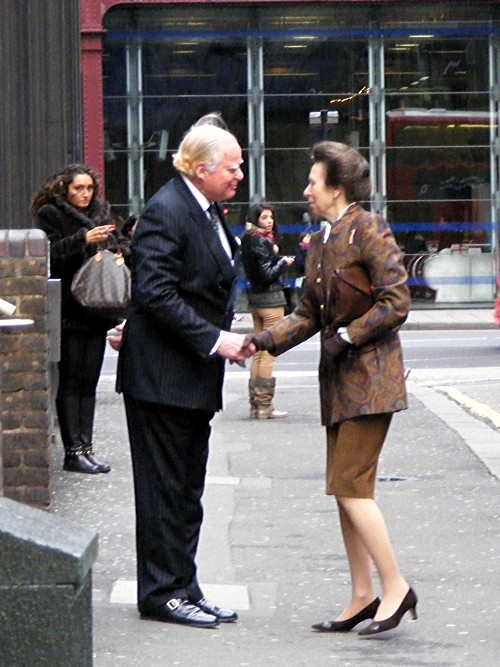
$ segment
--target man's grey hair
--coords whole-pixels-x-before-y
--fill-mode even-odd
[[[190,178],[194,176],[197,165],[203,162],[209,172],[215,172],[222,160],[225,146],[237,139],[228,131],[212,124],[203,124],[193,126],[186,134],[173,158],[174,167],[180,172]]]

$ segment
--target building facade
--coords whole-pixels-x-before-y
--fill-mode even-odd
[[[16,0],[1,0],[0,5],[0,60],[2,64],[0,106],[0,229],[25,229],[31,227],[30,202],[33,194],[44,180],[62,165],[82,160],[81,144],[82,132],[80,120],[81,101],[79,32],[80,14],[79,0],[45,0],[41,2],[20,2]]]
[[[299,232],[318,228],[319,221],[310,220],[302,196],[308,172],[311,144],[323,138],[339,140],[358,148],[370,161],[373,184],[372,199],[364,204],[387,218],[406,256],[414,302],[425,304],[483,304],[493,301],[495,290],[495,258],[500,201],[500,8],[499,2],[402,2],[393,0],[328,2],[194,2],[81,0],[81,14],[85,160],[105,175],[106,195],[121,216],[138,213],[147,199],[173,174],[171,157],[185,131],[201,114],[219,110],[244,147],[246,177],[235,200],[228,204],[228,217],[239,233],[249,203],[265,200],[275,204],[284,234],[282,244],[287,253],[293,249]]]

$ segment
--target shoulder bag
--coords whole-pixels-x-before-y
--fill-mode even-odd
[[[109,250],[102,249],[86,261],[73,277],[71,291],[75,299],[92,315],[110,319],[125,317],[131,301],[131,279],[130,270],[126,265],[122,253],[114,253]]]

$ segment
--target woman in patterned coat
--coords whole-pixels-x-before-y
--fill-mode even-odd
[[[358,202],[370,198],[369,163],[355,150],[337,142],[321,142],[313,147],[313,164],[304,194],[313,214],[329,222],[325,229],[313,236],[307,256],[305,294],[294,312],[269,329],[247,337],[248,353],[264,349],[277,356],[321,331],[321,353],[319,375],[322,422],[327,431],[327,494],[335,495],[340,515],[340,522],[351,574],[352,598],[337,619],[316,624],[312,627],[318,632],[347,632],[364,620],[374,620],[358,633],[365,638],[396,627],[408,610],[416,617],[416,595],[400,572],[392,547],[384,519],[374,497],[378,459],[394,413],[407,408],[403,361],[398,330],[407,317],[410,301],[401,252],[385,220],[364,210]],[[339,301],[339,274],[347,269],[365,275],[371,290],[369,305],[352,319],[347,313],[353,302]],[[376,596],[372,573],[372,563],[376,567],[381,583],[381,600]]]

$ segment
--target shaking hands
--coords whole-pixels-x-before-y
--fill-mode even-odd
[[[252,356],[258,351],[264,350],[268,351],[272,354],[274,350],[274,341],[271,334],[265,330],[257,334],[249,334],[245,336],[230,332],[223,331],[220,344],[217,353],[227,359],[232,363],[236,363],[245,368],[245,361]]]

